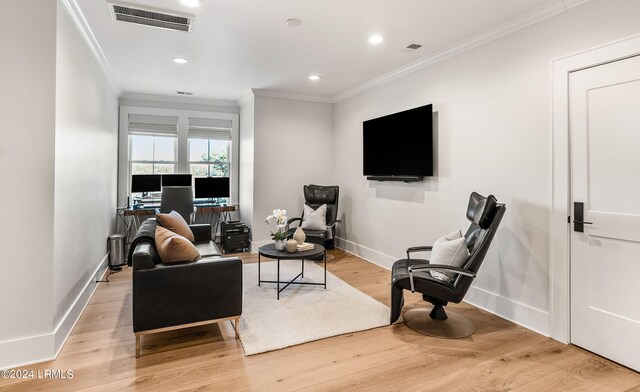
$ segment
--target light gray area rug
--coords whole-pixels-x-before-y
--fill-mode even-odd
[[[244,351],[247,356],[283,348],[325,338],[389,325],[390,309],[373,298],[354,288],[327,271],[327,287],[307,285],[290,285],[280,295],[280,300],[276,300],[276,284],[264,283],[258,288],[257,263],[244,264],[243,289],[244,293],[243,311],[239,327],[239,332]],[[283,260],[281,264],[281,281],[290,280],[300,272],[301,265],[299,260]],[[305,274],[301,281],[322,282],[324,269],[310,261],[305,261]],[[261,263],[262,280],[276,280],[276,261]]]

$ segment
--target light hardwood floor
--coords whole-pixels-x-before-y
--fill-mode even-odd
[[[210,390],[233,391],[285,391],[298,390],[323,391],[640,391],[640,374],[573,346],[564,345],[466,304],[450,306],[475,321],[478,331],[471,337],[459,340],[446,340],[427,337],[414,332],[402,324],[335,337],[246,358],[229,322],[147,336],[143,341],[143,357],[135,360],[135,339],[131,325],[131,270],[125,270],[110,277],[111,283],[101,283],[56,360],[22,368],[35,369],[73,370],[75,376],[70,380],[0,380],[0,391],[114,391],[118,390],[165,391],[195,391]],[[387,305],[389,301],[390,272],[340,250],[332,250],[328,262],[328,269],[343,280]],[[405,309],[425,305],[418,294],[407,293]],[[243,254],[243,262],[255,262],[256,256]]]

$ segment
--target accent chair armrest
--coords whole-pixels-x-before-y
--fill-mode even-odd
[[[424,265],[414,265],[408,267],[409,278],[410,278],[411,291],[415,292],[413,276],[413,271],[426,270],[435,270],[448,271],[453,272],[458,274],[475,278],[476,274],[472,271],[454,266],[437,264],[426,264]]]
[[[337,223],[341,223],[343,222],[339,219],[335,219],[337,220],[334,220],[326,224],[327,228],[333,228]]]
[[[407,256],[407,259],[410,259],[410,253],[417,252],[423,252],[430,251],[432,250],[432,246],[417,246],[413,247],[407,248],[406,252]]]
[[[293,217],[288,219],[285,226],[285,230],[288,231],[289,229],[290,224],[297,221],[300,221],[299,226],[302,221],[302,218],[300,217]]]

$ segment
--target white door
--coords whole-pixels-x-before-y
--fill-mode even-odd
[[[636,370],[640,370],[640,57],[634,57],[575,72],[570,75],[569,97],[572,195],[572,221],[580,219],[581,202],[583,207],[582,220],[591,224],[571,224],[571,339],[572,343]]]

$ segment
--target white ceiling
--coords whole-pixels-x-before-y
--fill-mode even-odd
[[[192,91],[195,97],[238,101],[248,97],[252,88],[274,90],[297,94],[331,97],[405,65],[431,55],[548,6],[551,0],[250,0],[202,0],[203,6],[194,10],[183,6],[176,0],[132,0],[134,4],[196,14],[192,33],[177,32],[113,21],[105,0],[75,0],[105,56],[117,85],[122,91],[176,96],[176,91]],[[385,42],[375,46],[368,43],[368,37],[374,33],[382,35]],[[303,24],[295,29],[286,25],[285,20],[293,17],[301,19]],[[189,64],[177,65],[171,59],[175,57],[184,57],[190,60]],[[422,48],[413,52],[404,48],[411,43],[423,44]],[[321,74],[323,79],[315,82],[308,80],[308,74]],[[552,2],[562,4],[562,0]]]

